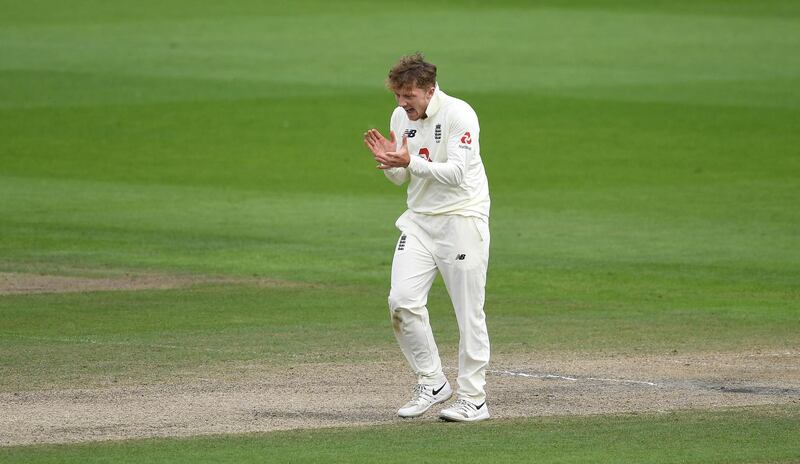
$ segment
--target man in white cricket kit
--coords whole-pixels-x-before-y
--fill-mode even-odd
[[[432,406],[450,399],[453,391],[443,372],[437,346],[434,340],[426,307],[428,294],[437,272],[441,273],[455,311],[460,332],[457,402],[440,412],[441,419],[452,421],[477,421],[489,418],[485,389],[485,371],[491,353],[484,311],[484,303],[490,239],[488,223],[490,204],[488,184],[480,154],[478,119],[473,109],[465,102],[447,95],[439,89],[436,80],[436,67],[418,54],[402,57],[390,72],[386,85],[394,92],[398,105],[391,116],[389,140],[374,128],[365,133],[365,142],[388,179],[399,186],[408,181],[408,208],[395,223],[401,233],[394,252],[389,305],[395,335],[404,354],[418,378],[411,400],[398,410],[401,417],[419,417]]]

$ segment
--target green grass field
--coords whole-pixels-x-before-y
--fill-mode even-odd
[[[172,0],[157,2],[0,2],[0,272],[77,276],[118,275],[125,272],[280,279],[286,286],[202,284],[188,289],[0,295],[0,393],[173,381],[177,372],[212,372],[248,362],[273,366],[322,361],[374,362],[397,352],[385,308],[396,218],[404,210],[405,192],[383,179],[361,141],[370,126],[385,130],[395,101],[382,84],[389,67],[402,54],[420,50],[439,67],[439,83],[446,92],[471,102],[481,119],[483,156],[492,192],[492,251],[486,308],[494,351],[501,354],[602,353],[800,351],[800,35],[800,5],[793,1],[591,1],[390,3],[237,1],[233,5]],[[3,462],[215,462],[286,461],[400,461],[404,454],[424,461],[473,456],[462,447],[496,448],[496,462],[799,462],[800,451],[786,433],[800,431],[800,409],[793,407],[646,415],[500,420],[472,429],[427,424],[97,444],[0,448]],[[439,283],[429,305],[439,344],[450,350],[459,341],[447,295]],[[440,433],[445,446],[413,438]]]
[[[411,461],[503,463],[532,462],[580,463],[591,462],[644,463],[701,463],[796,462],[800,447],[790,438],[800,433],[796,407],[787,412],[757,411],[686,413],[642,417],[628,416],[576,418],[551,418],[529,421],[486,422],[472,426],[457,426],[444,433],[440,424],[417,424],[401,427],[393,426],[370,430],[362,428],[283,432],[266,435],[111,443],[71,446],[56,446],[0,450],[0,456],[31,463],[158,462],[240,463],[245,462],[371,462],[402,463]]]

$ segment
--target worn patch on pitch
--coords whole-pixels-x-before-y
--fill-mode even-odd
[[[254,286],[288,288],[314,286],[307,283],[260,277],[238,277],[195,275],[178,275],[146,273],[142,274],[124,274],[105,277],[89,277],[0,272],[0,295],[46,293],[62,293],[116,291],[159,290],[186,288],[203,284],[236,285],[250,285]]]

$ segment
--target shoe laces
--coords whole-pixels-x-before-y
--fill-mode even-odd
[[[471,402],[463,399],[459,399],[453,404],[452,408],[467,415],[472,413],[477,410],[477,406]]]
[[[413,387],[413,392],[412,390],[413,395],[411,401],[411,402],[416,403],[423,399],[423,398],[427,401],[431,395],[426,385],[418,384]]]

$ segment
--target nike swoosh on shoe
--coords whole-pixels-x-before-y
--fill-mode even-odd
[[[437,390],[438,389],[433,389],[432,393],[433,393],[434,396],[438,395],[447,384],[447,382],[446,382]]]

